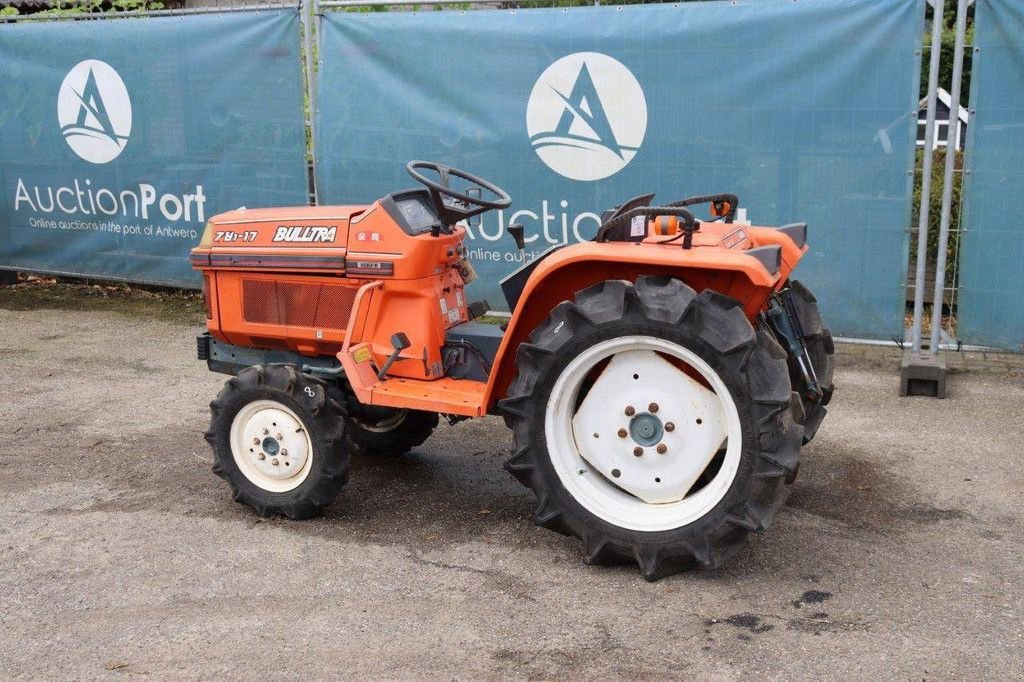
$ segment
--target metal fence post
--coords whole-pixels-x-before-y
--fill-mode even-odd
[[[930,58],[927,89],[927,104],[925,138],[922,169],[922,187],[919,214],[913,321],[912,328],[912,353],[920,353],[922,345],[922,329],[927,257],[927,241],[929,225],[935,123],[937,100],[938,80],[941,52],[941,42],[944,8],[944,0],[934,0]]]
[[[930,0],[933,10],[933,16],[924,153],[922,169],[922,192],[919,216],[913,323],[912,328],[912,347],[902,357],[899,394],[903,396],[912,395],[928,395],[940,398],[945,398],[946,368],[944,358],[938,355],[936,327],[941,321],[942,298],[940,284],[933,302],[933,313],[938,312],[938,322],[933,321],[931,345],[927,353],[922,353],[922,330],[925,280],[927,259],[928,227],[930,203],[936,103],[944,10],[944,0]],[[948,236],[948,216],[944,210],[941,234],[943,243]],[[950,155],[947,148],[946,162],[947,180],[944,191],[948,191],[950,163],[956,154]],[[968,0],[958,0],[958,11],[964,9]],[[950,115],[950,121],[955,120],[957,108]],[[942,282],[937,273],[937,283]],[[955,82],[959,88],[959,77]],[[945,201],[942,207],[947,208]]]
[[[969,0],[958,0],[952,79],[950,91],[950,112],[948,125],[939,239],[932,316],[931,321],[932,325],[929,350],[932,355],[938,355],[945,281],[945,275],[953,189],[953,177],[956,155],[956,141],[958,137],[959,125],[960,96],[967,15]]]
[[[317,15],[316,0],[301,0],[301,5],[303,32],[303,45],[305,61],[305,91],[309,102],[307,124],[309,132],[309,157],[312,164],[313,172],[310,177],[310,197],[314,205],[319,204],[318,189],[316,183],[316,150],[315,146],[316,96],[316,71],[314,67],[315,62],[313,54],[315,42],[312,27],[312,23]]]

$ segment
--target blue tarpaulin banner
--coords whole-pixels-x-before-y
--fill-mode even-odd
[[[1015,0],[977,0],[975,19],[975,47],[971,75],[971,114],[968,130],[964,208],[960,271],[961,285],[958,307],[958,337],[966,342],[1019,351],[1024,350],[1024,231],[1020,223],[1024,212],[1024,168],[1020,159],[1024,146],[1024,5]]]
[[[197,243],[211,215],[243,205],[306,204],[307,195],[302,80],[297,13],[293,9],[229,14],[94,21],[25,22],[0,27],[0,267],[168,284],[195,285],[199,280],[188,264],[187,251]]]
[[[754,225],[809,221],[811,251],[797,273],[818,295],[835,334],[883,338],[902,333],[909,214],[924,0],[742,0],[641,6],[454,12],[328,13],[322,23],[317,122],[317,182],[323,203],[365,202],[411,183],[404,170],[406,160],[435,159],[486,177],[509,191],[515,202],[508,211],[484,214],[481,224],[471,226],[470,254],[481,276],[475,293],[497,309],[505,305],[497,281],[517,265],[518,254],[505,228],[514,221],[526,226],[528,259],[555,243],[592,238],[603,210],[641,193],[656,192],[660,203],[712,192],[736,192]]]

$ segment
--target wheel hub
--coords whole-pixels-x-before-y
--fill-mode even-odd
[[[233,423],[231,444],[234,458],[241,472],[251,481],[262,488],[276,492],[284,492],[298,486],[308,473],[313,448],[302,423],[292,411],[280,403],[269,400],[260,400],[247,405],[240,410]]]
[[[727,433],[718,395],[652,350],[628,350],[614,355],[593,384],[572,419],[572,430],[579,456],[600,473],[610,485],[648,504],[668,504],[682,501],[723,444]]]
[[[281,447],[279,442],[275,438],[268,436],[262,440],[262,449],[267,455],[272,457],[277,455],[280,451]]]
[[[648,447],[656,445],[661,441],[664,434],[664,427],[661,421],[656,415],[646,412],[634,416],[630,422],[629,427],[629,433],[633,441],[641,446]]]

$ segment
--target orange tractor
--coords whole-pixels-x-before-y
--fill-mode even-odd
[[[466,287],[475,277],[464,243],[464,221],[486,211],[510,207],[511,198],[497,186],[466,172],[430,162],[410,162],[407,170],[423,187],[388,194],[370,205],[237,210],[213,217],[190,261],[202,272],[208,331],[198,338],[198,355],[214,371],[233,375],[211,405],[212,421],[206,436],[215,453],[214,471],[229,482],[235,498],[263,514],[305,518],[331,503],[348,477],[351,452],[400,454],[424,442],[444,415],[449,421],[499,414],[513,431],[513,453],[505,468],[537,495],[535,523],[583,541],[585,563],[636,561],[649,580],[695,566],[717,566],[741,546],[749,531],[764,531],[784,502],[798,469],[800,448],[817,430],[832,392],[833,346],[811,293],[789,276],[807,249],[805,223],[775,228],[734,224],[737,198],[731,194],[697,197],[657,206],[647,194],[607,211],[593,241],[553,247],[500,281],[512,317],[502,326],[473,321],[490,306],[468,301]],[[711,217],[695,220],[690,207],[709,204]],[[514,224],[509,231],[523,250],[523,227]]]

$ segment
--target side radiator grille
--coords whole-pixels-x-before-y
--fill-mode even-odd
[[[287,282],[259,279],[242,279],[242,295],[243,319],[250,323],[331,329],[345,329],[352,307],[357,289],[352,286]]]

